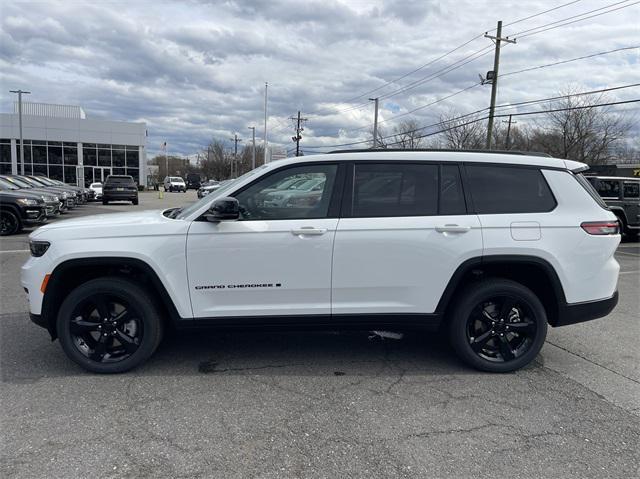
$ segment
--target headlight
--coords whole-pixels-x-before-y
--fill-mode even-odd
[[[22,198],[20,199],[18,199],[17,202],[24,206],[36,206],[38,205],[38,201],[34,199]]]
[[[51,243],[44,241],[30,241],[30,248],[32,256],[36,257],[40,257],[44,255],[48,249]]]

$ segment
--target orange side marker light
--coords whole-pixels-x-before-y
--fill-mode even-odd
[[[43,293],[44,294],[48,284],[51,274],[46,274],[42,282],[40,289],[41,293]]]

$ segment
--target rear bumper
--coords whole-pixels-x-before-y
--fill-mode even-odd
[[[116,201],[120,200],[125,201],[129,201],[134,200],[138,198],[137,192],[130,192],[124,191],[122,192],[112,192],[104,193],[103,191],[102,199],[110,201],[112,200]]]
[[[619,295],[617,290],[611,297],[600,300],[566,304],[562,307],[557,321],[554,326],[564,326],[601,318],[607,315],[617,306]]]

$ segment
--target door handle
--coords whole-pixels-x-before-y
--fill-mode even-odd
[[[322,228],[308,227],[303,227],[296,229],[292,229],[291,232],[294,235],[322,235],[326,233],[327,229]]]
[[[447,224],[443,226],[436,226],[435,229],[437,232],[444,233],[448,232],[453,233],[465,233],[469,231],[470,231],[471,227],[469,226],[460,226],[456,224]]]

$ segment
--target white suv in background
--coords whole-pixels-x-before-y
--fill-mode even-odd
[[[174,191],[179,191],[186,192],[187,190],[186,184],[183,179],[184,178],[178,177],[171,177],[167,176],[164,180],[163,184],[165,191],[173,192]]]
[[[30,235],[32,256],[22,268],[22,283],[28,293],[32,320],[58,338],[67,356],[88,370],[105,373],[126,371],[147,360],[158,346],[166,323],[179,328],[210,327],[226,328],[275,327],[284,328],[445,329],[456,352],[467,364],[485,371],[504,372],[522,368],[536,357],[545,340],[547,325],[560,326],[606,316],[616,305],[619,265],[613,257],[620,240],[618,221],[579,172],[588,168],[582,163],[541,156],[479,152],[424,151],[367,151],[345,152],[280,160],[251,171],[186,208],[104,215],[65,221],[41,227]],[[264,202],[265,195],[294,178],[321,178],[322,189],[286,204]]]

